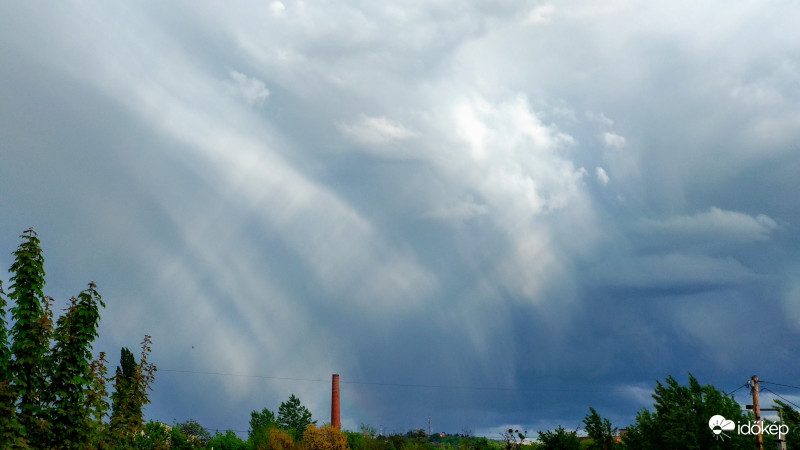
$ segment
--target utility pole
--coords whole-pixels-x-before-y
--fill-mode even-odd
[[[762,427],[761,418],[761,412],[759,402],[759,393],[758,378],[755,374],[751,378],[751,389],[753,400],[753,409],[756,423],[759,424],[759,432],[756,436],[756,444],[757,450],[764,450],[763,443]]]

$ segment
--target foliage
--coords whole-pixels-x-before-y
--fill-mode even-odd
[[[2,281],[0,281],[0,448],[21,447],[25,446],[25,441],[22,436],[23,431],[17,420],[16,407],[16,396],[12,385],[11,352],[9,345],[5,317],[5,309],[7,303],[4,297],[5,293],[2,287]]]
[[[589,407],[590,412],[583,420],[586,432],[588,436],[592,441],[588,448],[591,450],[612,450],[619,447],[615,437],[618,428],[613,428],[609,420],[601,417],[594,408]]]
[[[207,444],[211,438],[210,433],[194,419],[190,419],[186,421],[175,425],[172,427],[179,430],[184,434],[185,434],[188,440],[197,441],[199,442],[201,446],[207,446]]]
[[[527,431],[521,432],[517,429],[513,429],[509,428],[509,429],[501,434],[502,438],[505,442],[505,449],[510,450],[519,450],[527,437],[526,435]]]
[[[233,431],[228,430],[223,434],[217,431],[214,436],[210,438],[206,445],[207,448],[212,448],[215,450],[250,450],[254,448],[252,444],[239,438]]]
[[[713,434],[709,428],[708,421],[713,415],[721,415],[735,423],[746,419],[735,401],[710,385],[703,386],[689,373],[689,386],[681,386],[673,377],[668,376],[663,385],[658,381],[653,395],[655,411],[642,410],[637,414],[635,423],[629,427],[623,441],[630,450],[643,450],[668,448],[677,450],[686,449],[749,449],[753,447],[752,437],[731,433],[723,440]]]
[[[130,441],[129,447],[135,449],[164,449],[168,448],[170,439],[170,428],[165,424],[151,420],[143,426],[140,432],[133,437]],[[117,448],[125,448],[121,441],[115,441]]]
[[[72,299],[54,325],[51,298],[44,295],[45,276],[43,255],[37,233],[29,228],[20,236],[22,242],[13,254],[15,259],[10,269],[11,291],[7,296],[14,304],[10,310],[13,323],[8,331],[5,313],[7,303],[0,283],[0,448],[104,448],[121,444],[108,435],[107,364],[104,352],[92,361],[92,345],[98,334],[101,307],[105,306],[94,282],[90,282],[88,288]],[[147,363],[146,356],[150,349],[149,336],[145,336],[141,364],[135,368],[129,393],[135,405],[148,404],[147,392],[154,379],[155,366]],[[137,429],[141,429],[141,412],[139,412]]]
[[[349,449],[355,450],[359,449],[363,443],[366,439],[364,435],[361,433],[350,431],[344,431],[347,441],[347,445]]]
[[[539,448],[543,450],[580,450],[580,442],[574,431],[567,431],[561,426],[559,426],[553,431],[538,432],[538,438],[541,444]]]
[[[282,402],[279,408],[277,421],[279,426],[291,434],[295,439],[300,440],[305,429],[311,424],[316,424],[316,421],[311,421],[312,415],[306,407],[301,405],[300,400],[292,394],[286,402]]]
[[[156,366],[147,362],[147,356],[150,352],[151,339],[149,335],[145,335],[141,345],[141,356],[138,366],[133,355],[127,348],[121,348],[120,366],[117,367],[116,374],[113,378],[114,384],[114,391],[112,395],[113,409],[109,426],[111,431],[112,439],[118,442],[129,442],[143,427],[143,407],[149,403],[148,391],[152,390],[152,386],[155,376]]]
[[[92,343],[98,335],[97,329],[100,319],[99,306],[105,306],[92,281],[89,288],[80,293],[77,299],[73,297],[70,305],[65,314],[58,319],[54,335],[56,342],[52,350],[50,381],[47,400],[52,406],[50,421],[52,440],[51,445],[67,443],[83,449],[91,439],[93,412],[87,408],[87,395],[91,390],[93,382],[91,375],[92,361]]]
[[[294,439],[286,432],[280,429],[275,428],[268,431],[267,444],[263,449],[275,450],[294,450],[295,448]],[[257,447],[260,450],[262,449]]]
[[[789,432],[786,436],[786,446],[787,450],[800,450],[800,413],[791,407],[790,405],[779,400],[774,400],[775,406],[779,411],[784,423],[789,427]]]
[[[274,413],[265,407],[261,412],[255,411],[255,410],[251,412],[251,418],[249,424],[248,437],[248,441],[254,445],[258,446],[262,446],[266,445],[267,436],[270,428],[277,427],[277,422]]]
[[[47,437],[45,396],[46,368],[46,358],[50,347],[49,342],[52,331],[52,317],[49,307],[49,300],[45,298],[43,291],[45,283],[44,261],[38,237],[35,231],[28,229],[20,237],[23,241],[14,253],[15,260],[10,269],[12,276],[11,292],[7,295],[16,305],[10,309],[14,323],[11,328],[10,338],[13,342],[10,349],[13,357],[10,363],[12,386],[12,393],[17,399],[17,416],[22,435],[30,439],[32,444],[42,447],[47,446],[41,441]]]
[[[305,430],[303,436],[303,441],[304,445],[307,450],[347,450],[347,436],[337,428],[327,425],[317,428],[312,422]]]

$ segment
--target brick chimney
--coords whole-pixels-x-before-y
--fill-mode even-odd
[[[339,378],[339,374],[332,374],[332,392],[331,415],[331,425],[337,429],[340,429],[341,425],[340,418],[340,401]]]

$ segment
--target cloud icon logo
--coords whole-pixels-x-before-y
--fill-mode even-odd
[[[729,436],[723,432],[726,431],[735,430],[735,425],[733,421],[725,419],[722,415],[715,415],[710,418],[708,423],[710,428],[716,437]]]

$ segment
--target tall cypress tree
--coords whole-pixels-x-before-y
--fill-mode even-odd
[[[18,397],[18,418],[24,435],[35,445],[38,438],[46,434],[46,406],[43,395],[45,391],[46,377],[45,358],[49,350],[49,339],[52,329],[52,314],[49,309],[49,304],[43,293],[45,281],[44,262],[39,240],[34,230],[29,228],[20,237],[23,241],[14,253],[15,261],[11,267],[11,290],[8,296],[15,304],[10,310],[14,321],[11,332],[13,358],[10,365],[13,390]]]

